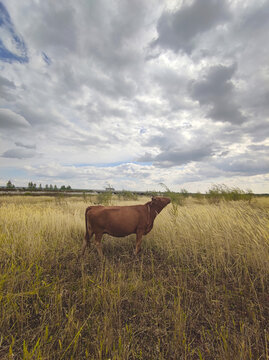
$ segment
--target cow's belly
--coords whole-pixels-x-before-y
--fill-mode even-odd
[[[123,224],[117,224],[119,225],[114,225],[107,227],[106,226],[103,232],[112,236],[119,237],[123,237],[129,235],[133,233],[136,233],[136,227],[132,225],[133,226],[127,226]]]

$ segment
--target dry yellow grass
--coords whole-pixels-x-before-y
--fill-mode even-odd
[[[157,217],[152,232],[145,237],[142,244],[142,253],[137,260],[133,256],[135,237],[131,236],[121,239],[104,236],[103,247],[106,260],[101,263],[94,246],[88,251],[82,264],[77,261],[85,230],[84,219],[84,210],[94,198],[71,198],[25,197],[0,197],[0,359],[243,359],[267,359],[269,355],[269,222],[268,199],[258,199],[251,204],[240,202],[223,202],[217,205],[209,204],[205,201],[201,204],[190,198],[183,207],[174,208],[170,205]],[[130,204],[135,202],[120,201],[113,199],[114,204]],[[141,199],[137,202],[144,203],[147,199]]]

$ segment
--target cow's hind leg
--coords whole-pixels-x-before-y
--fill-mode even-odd
[[[103,255],[101,242],[102,236],[104,234],[100,233],[102,234],[98,233],[100,234],[95,234],[95,243],[98,253],[101,259],[102,257],[103,259]]]
[[[86,250],[87,245],[90,246],[90,240],[92,237],[93,236],[93,232],[91,230],[90,232],[88,231],[87,230],[84,238],[82,247],[81,252],[81,256],[82,258],[85,252],[85,248]]]

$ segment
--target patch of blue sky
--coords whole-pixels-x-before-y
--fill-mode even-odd
[[[132,162],[132,163],[144,166],[150,166],[154,163],[150,162],[139,162],[136,161]]]
[[[147,132],[147,129],[143,128],[140,129],[140,134],[143,134]]]
[[[44,61],[47,65],[51,65],[52,61],[47,55],[45,52],[42,52],[42,57]]]
[[[143,166],[151,166],[152,164],[152,162],[146,162],[128,161],[118,161],[120,162],[104,163],[86,163],[70,164],[66,164],[63,166],[67,166],[84,167],[96,167],[101,168],[112,167],[116,167],[120,165],[127,164],[137,164]]]
[[[15,179],[24,179],[27,174],[27,173],[24,169],[20,169],[11,167],[1,167],[0,172],[0,176],[2,179],[6,179],[6,181]]]
[[[12,22],[9,14],[4,5],[0,1],[0,28],[2,28],[1,34],[2,38],[0,38],[0,60],[11,63],[16,61],[22,63],[28,62],[29,60],[27,53],[27,48],[23,38],[16,33],[14,26]]]

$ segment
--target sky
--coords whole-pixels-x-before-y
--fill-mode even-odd
[[[103,189],[109,185],[118,190],[162,190],[161,182],[175,191],[206,192],[213,184],[221,184],[261,193],[269,192],[269,1],[259,0],[146,0],[80,0],[76,1],[66,0],[2,0],[0,4],[0,185],[5,185],[9,179],[17,186],[25,186],[31,181],[38,184],[69,185],[73,188],[88,189]]]

